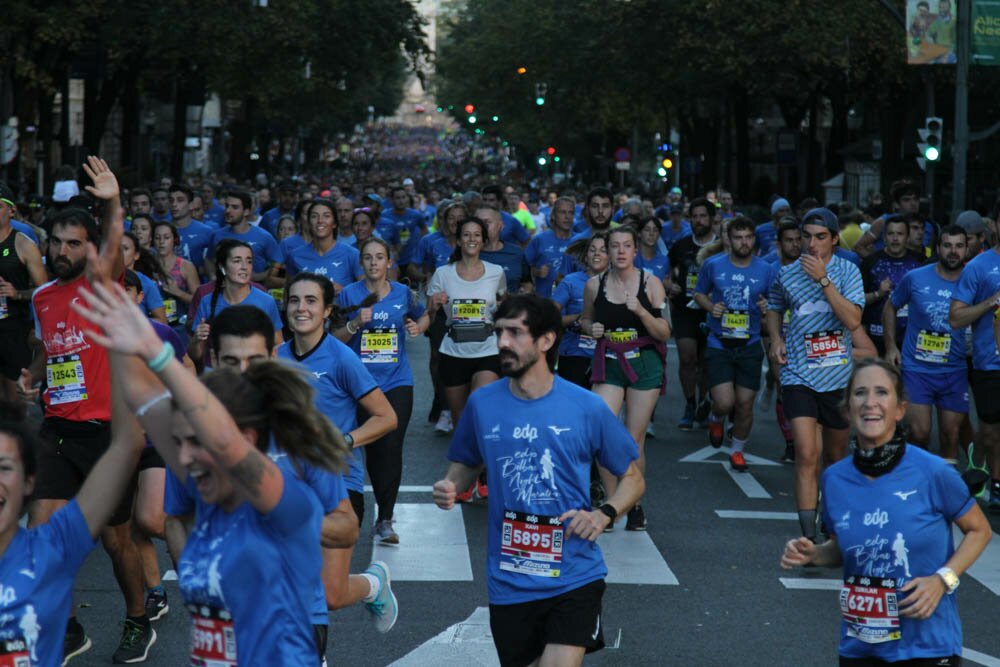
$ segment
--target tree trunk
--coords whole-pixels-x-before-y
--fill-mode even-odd
[[[736,134],[737,192],[745,201],[749,195],[750,182],[749,119],[749,97],[746,89],[741,87],[735,93],[733,101],[733,114]]]
[[[806,155],[806,190],[808,195],[820,199],[818,172],[817,140],[819,119],[819,94],[813,94],[809,108],[809,124]]]
[[[175,182],[179,182],[183,175],[183,162],[185,149],[187,101],[184,87],[177,82],[174,92],[173,125],[170,156],[170,175]]]

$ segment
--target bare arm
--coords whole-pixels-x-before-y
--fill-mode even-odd
[[[381,389],[376,388],[360,399],[359,405],[369,416],[366,420],[350,433],[354,441],[354,447],[362,446],[377,440],[397,427],[397,415]]]
[[[883,329],[883,336],[886,350],[885,359],[898,366],[900,362],[900,354],[896,338],[897,310],[893,304],[891,299],[886,299],[883,309],[882,315]]]
[[[780,563],[782,569],[792,569],[793,567],[811,564],[821,567],[839,567],[842,563],[842,555],[838,545],[836,536],[830,536],[830,539],[822,544],[815,544],[806,537],[800,537],[787,542]]]
[[[594,338],[598,338],[603,336],[604,330],[603,324],[594,322],[594,304],[599,286],[598,277],[594,276],[588,280],[585,286],[582,312],[579,318],[581,329],[584,333]]]
[[[349,498],[344,498],[334,510],[324,516],[321,526],[320,540],[322,548],[350,548],[356,543],[359,535],[359,524]]]
[[[598,510],[588,510],[572,509],[561,515],[559,520],[564,523],[567,536],[575,535],[594,542],[612,522],[609,516]],[[641,497],[645,489],[644,479],[633,460],[623,475],[618,478],[618,485],[615,492],[605,503],[614,507],[619,517],[634,506]]]
[[[21,233],[15,239],[15,249],[26,268],[33,286],[37,287],[47,282],[47,273],[38,247],[28,238]],[[28,289],[19,291],[18,300],[29,300],[34,290]]]
[[[1000,290],[988,299],[974,305],[970,305],[953,299],[950,303],[949,320],[949,325],[953,328],[963,328],[972,324],[977,321],[986,313],[992,309],[1000,298]]]
[[[468,489],[475,481],[484,466],[471,467],[459,462],[451,462],[445,477],[434,484],[432,494],[435,503],[440,509],[449,510],[454,507],[457,489]]]

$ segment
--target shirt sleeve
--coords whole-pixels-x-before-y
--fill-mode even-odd
[[[305,480],[308,486],[315,494],[325,515],[333,511],[347,494],[340,474],[308,465],[303,465],[303,471]],[[343,496],[339,495],[343,491]]]
[[[475,396],[471,396],[457,423],[447,455],[448,460],[466,465],[470,467],[477,467],[483,463],[482,454],[478,444],[475,425],[476,419],[476,406],[478,402]]]
[[[540,258],[540,246],[541,236],[534,236],[528,244],[524,252],[524,256],[529,265],[538,268],[538,261]]]
[[[772,282],[768,292],[768,306],[769,310],[782,313],[787,309],[785,294],[781,278],[781,270],[779,269],[776,276]]]
[[[284,478],[284,483],[281,498],[275,507],[263,517],[265,522],[274,528],[279,534],[290,535],[313,516],[311,504],[313,494],[304,481],[278,467]]]
[[[73,499],[51,517],[47,523],[40,526],[36,529],[45,533],[46,541],[53,545],[61,555],[62,562],[67,570],[74,571],[78,569],[96,544],[95,540],[91,537],[86,520],[76,500]]]
[[[699,293],[711,297],[710,292],[714,275],[713,263],[708,263],[707,265],[703,265],[702,269],[698,274],[697,281],[694,290],[695,293]]]
[[[341,386],[346,388],[355,401],[359,401],[372,391],[379,387],[370,372],[365,367],[358,357],[354,353],[341,355],[336,364],[338,377]]]
[[[845,268],[843,284],[840,288],[841,293],[843,297],[861,308],[865,307],[864,289],[862,279],[861,272],[856,266],[845,261]]]
[[[195,500],[189,485],[190,477],[183,483],[175,476],[168,466],[165,473],[164,496],[164,512],[168,515],[177,517],[192,514],[195,510]]]
[[[275,332],[281,332],[283,325],[275,300],[265,293],[268,298],[267,299],[264,306],[265,310],[273,324]]]
[[[151,280],[141,281],[144,288],[144,304],[148,312],[164,306],[164,302],[158,286]]]
[[[283,261],[283,256],[276,240],[269,232],[263,240],[264,250],[264,255],[270,264],[281,264]]]
[[[933,506],[949,521],[961,518],[972,506],[975,502],[970,493],[968,487],[954,467],[943,462],[935,461],[935,465],[932,469],[931,489]]]
[[[976,304],[975,298],[978,284],[978,267],[974,262],[967,265],[962,272],[957,286],[952,295],[951,300],[970,305]]]
[[[363,279],[364,275],[360,259],[360,250],[349,253],[348,266],[352,276],[355,280],[359,280]]]
[[[556,304],[560,306],[563,311],[563,315],[568,314],[564,312],[570,299],[570,292],[568,282],[564,279],[556,286],[552,294],[551,298]]]
[[[197,327],[197,325],[206,320],[209,316],[209,310],[212,298],[212,294],[208,292],[201,300],[198,305],[198,308],[194,320],[193,327]]]
[[[911,297],[911,286],[912,284],[911,273],[906,273],[890,295],[890,300],[894,308],[898,309],[908,303]]]

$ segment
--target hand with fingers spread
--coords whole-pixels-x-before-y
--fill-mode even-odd
[[[94,184],[85,186],[86,191],[98,199],[108,201],[119,196],[120,190],[117,179],[105,160],[94,156],[88,156],[87,161],[83,166],[85,172]]]

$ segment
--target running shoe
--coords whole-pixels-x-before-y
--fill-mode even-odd
[[[92,643],[81,624],[74,618],[69,619],[64,639],[64,649],[63,653],[64,657],[62,664],[64,667],[69,663],[71,659],[87,651],[92,647]]]
[[[706,396],[698,406],[694,417],[695,421],[703,424],[707,423],[712,401]]]
[[[128,618],[124,621],[123,633],[119,646],[112,657],[112,663],[117,664],[127,664],[143,662],[148,658],[150,648],[155,643],[157,636],[151,625],[144,626]]]
[[[166,593],[162,586],[158,586],[149,590],[145,602],[145,608],[146,614],[150,621],[157,621],[169,611],[169,607]]]
[[[627,514],[627,520],[625,530],[630,531],[645,531],[647,528],[647,523],[643,508],[640,504],[636,504]]]
[[[393,520],[389,519],[387,520],[381,520],[376,523],[374,534],[375,541],[380,544],[385,545],[399,545],[399,537],[393,528]]]
[[[723,434],[724,426],[723,422],[709,422],[708,427],[709,441],[712,447],[719,448],[723,445],[724,432]]]
[[[748,472],[749,467],[745,460],[744,456],[742,452],[734,452],[730,455],[729,459],[732,469],[739,472]]]
[[[392,629],[398,617],[398,605],[396,597],[391,589],[391,580],[388,566],[383,561],[372,561],[364,573],[377,577],[380,584],[379,592],[374,601],[365,603],[366,607],[373,617],[376,629],[381,633],[385,633]]]
[[[779,458],[780,462],[788,464],[794,464],[795,460],[795,455],[794,444],[790,442],[786,442],[784,452],[780,459]]]
[[[451,413],[449,410],[442,410],[440,415],[434,428],[437,433],[446,434],[450,434],[453,430],[453,425]]]
[[[696,409],[694,403],[688,401],[682,418],[678,423],[677,428],[681,430],[688,431],[692,430],[693,428],[695,417],[695,413]]]
[[[488,485],[485,473],[481,473],[477,479],[475,486],[475,496],[481,499],[488,499],[489,495]]]
[[[985,501],[989,493],[990,474],[988,468],[976,465],[973,459],[974,443],[969,442],[967,456],[968,457],[966,470],[961,473],[962,480],[966,483],[972,496]]]
[[[476,488],[476,484],[474,484],[465,491],[463,492],[458,492],[456,495],[456,502],[461,503],[468,503],[472,502],[473,498],[473,494]]]

